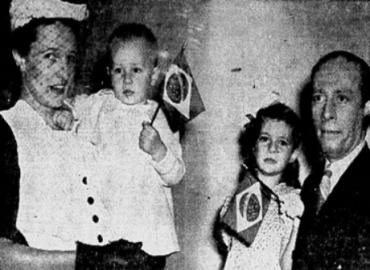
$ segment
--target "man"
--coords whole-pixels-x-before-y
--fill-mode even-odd
[[[370,269],[370,177],[368,169],[370,158],[370,152],[365,140],[366,129],[364,122],[366,103],[369,99],[369,89],[370,68],[362,59],[350,53],[342,51],[336,51],[326,55],[314,66],[311,76],[312,89],[311,104],[313,123],[325,160],[325,166],[320,170],[314,170],[311,176],[305,181],[302,193],[302,199],[305,205],[305,211],[303,215],[293,258],[294,262],[293,269]]]

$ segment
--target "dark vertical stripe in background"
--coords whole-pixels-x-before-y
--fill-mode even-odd
[[[1,38],[0,47],[0,110],[6,109],[11,106],[16,99],[18,95],[18,86],[19,80],[18,73],[13,60],[11,52],[10,31],[10,27],[9,10],[10,0],[0,1],[0,34]]]

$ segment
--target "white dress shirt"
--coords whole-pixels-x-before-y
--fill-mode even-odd
[[[352,152],[347,155],[343,158],[342,159],[331,162],[330,163],[327,159],[325,164],[325,168],[329,168],[331,172],[331,176],[327,177],[327,181],[322,180],[320,184],[320,190],[322,190],[321,194],[324,195],[324,199],[326,200],[325,195],[329,196],[337,184],[340,178],[344,173],[353,161],[358,155],[366,144],[365,140],[364,140],[356,146],[352,151]]]

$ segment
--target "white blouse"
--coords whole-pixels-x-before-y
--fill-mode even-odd
[[[177,138],[169,129],[162,112],[158,115],[154,125],[159,132],[168,149],[166,157],[159,163],[155,162],[137,146],[142,120],[148,120],[155,109],[156,105],[153,101],[139,106],[131,106],[129,111],[110,94],[100,93],[89,97],[80,97],[76,99],[76,110],[79,120],[73,131],[52,130],[37,113],[28,104],[21,100],[12,108],[2,114],[12,129],[17,141],[19,160],[21,170],[19,207],[17,219],[17,228],[22,232],[30,246],[47,250],[75,250],[76,240],[95,245],[103,245],[122,238],[132,242],[143,242],[143,250],[153,255],[167,255],[179,250],[174,223],[173,204],[170,186],[179,182],[184,174],[184,165],[181,158],[181,147]]]
[[[82,179],[88,175],[89,171],[85,164],[84,156],[93,150],[88,143],[84,143],[70,132],[53,130],[46,124],[39,114],[35,111],[23,100],[19,100],[16,105],[2,114],[12,129],[16,139],[18,152],[19,164],[21,171],[18,214],[16,226],[24,235],[29,245],[36,248],[51,250],[74,250],[77,237],[80,229],[79,225],[81,202],[83,196]]]

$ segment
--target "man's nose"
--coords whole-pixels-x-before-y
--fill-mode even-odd
[[[336,105],[334,101],[330,100],[328,100],[325,104],[323,108],[322,116],[324,120],[328,120],[333,119],[336,117]]]

